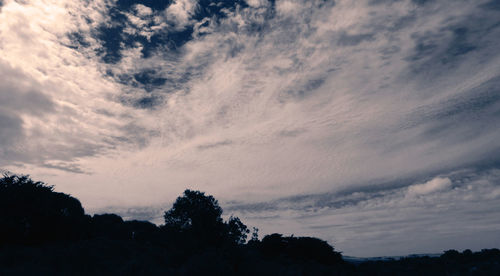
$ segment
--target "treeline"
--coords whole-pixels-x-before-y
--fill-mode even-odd
[[[158,226],[146,221],[125,221],[116,214],[87,215],[77,199],[66,194],[55,192],[53,187],[21,175],[4,175],[0,180],[0,275],[467,275],[471,274],[486,275],[499,272],[500,252],[493,250],[476,253],[449,251],[439,258],[422,258],[385,262],[368,262],[356,265],[344,261],[341,254],[326,242],[317,238],[286,236],[279,234],[268,235],[259,240],[256,227],[252,231],[236,216],[223,221],[222,210],[215,198],[198,191],[186,190],[164,214],[164,225]]]
[[[247,226],[236,216],[224,221],[222,217],[222,209],[215,198],[198,191],[186,190],[164,214],[165,224],[158,226],[146,221],[125,221],[116,214],[87,215],[77,199],[66,194],[54,192],[53,187],[31,179],[27,176],[5,175],[0,180],[0,275],[295,275],[299,274],[318,275],[336,275],[347,274],[352,268],[343,261],[341,254],[326,242],[316,238],[302,237],[285,237],[279,234],[268,235],[259,241],[256,228],[251,234]]]
[[[373,261],[363,262],[357,266],[357,274],[362,275],[452,275],[500,275],[500,249],[484,249],[479,252],[473,252],[470,250],[465,250],[461,253],[456,250],[450,250],[446,251],[439,257],[430,257],[426,256],[412,257],[407,257],[396,260]]]

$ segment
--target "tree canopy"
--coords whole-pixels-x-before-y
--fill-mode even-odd
[[[224,222],[221,216],[223,212],[216,199],[212,196],[199,191],[194,191],[187,189],[182,196],[178,197],[170,210],[166,211],[164,215],[165,223],[165,228],[170,229],[190,235],[193,240],[197,241],[201,244],[208,245],[215,245],[227,242],[237,244],[241,244],[245,243],[247,235],[249,231],[245,225],[236,217],[230,217],[228,221]]]
[[[29,243],[37,243],[49,240],[61,240],[78,238],[81,233],[80,225],[86,218],[84,214],[84,210],[78,200],[66,194],[54,192],[53,187],[38,181],[33,181],[29,176],[7,175],[0,179],[0,243],[14,243],[18,242]]]

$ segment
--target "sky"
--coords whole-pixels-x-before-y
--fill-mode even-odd
[[[438,253],[451,248],[461,250],[500,247],[500,39],[500,2],[495,0],[337,0],[156,0],[1,0],[0,5],[0,170],[29,175],[79,199],[88,213],[116,212],[127,219],[149,220],[161,225],[163,213],[186,188],[200,190],[217,198],[226,215],[238,215],[247,226],[260,228],[260,236],[274,232],[323,238],[344,254],[359,257],[420,253]]]

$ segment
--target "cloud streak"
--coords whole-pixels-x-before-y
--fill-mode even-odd
[[[495,218],[498,214],[498,210],[495,206],[499,200],[500,191],[498,169],[480,172],[469,170],[456,171],[446,175],[438,176],[424,183],[416,183],[400,188],[390,188],[361,192],[310,195],[301,197],[285,198],[269,203],[242,205],[231,203],[224,209],[234,214],[243,216],[269,233],[276,231],[286,225],[290,234],[315,235],[319,234],[332,241],[348,255],[364,256],[391,255],[403,255],[418,252],[423,253],[440,252],[448,248],[464,249],[468,248],[481,249],[498,242],[495,233],[499,225]]]

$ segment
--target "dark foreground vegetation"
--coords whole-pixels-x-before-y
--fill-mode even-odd
[[[262,240],[258,239],[257,228],[251,232],[236,216],[224,221],[221,216],[222,209],[213,197],[198,191],[186,190],[164,214],[165,224],[160,226],[144,221],[125,221],[116,214],[87,215],[78,200],[66,194],[54,192],[52,187],[32,180],[28,176],[5,175],[0,180],[0,275],[500,275],[500,250],[494,249],[473,253],[469,251],[459,252],[451,250],[437,258],[424,257],[378,262],[348,263],[342,259],[342,255],[326,242],[316,238],[306,237],[286,237],[279,234],[266,235]]]

